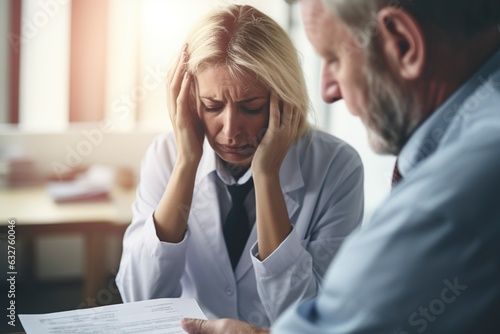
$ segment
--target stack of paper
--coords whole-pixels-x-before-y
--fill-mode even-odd
[[[82,333],[87,334],[103,333],[110,334],[134,333],[141,334],[170,334],[185,333],[180,326],[180,319],[185,318],[196,318],[207,319],[194,299],[164,298],[131,303],[113,305],[70,311],[36,315],[28,315],[20,314],[19,317],[26,334]]]
[[[109,200],[109,195],[114,179],[114,172],[111,168],[102,166],[94,166],[74,180],[57,182],[49,182],[47,185],[48,191],[52,198],[58,203],[69,202],[94,201],[103,200]]]

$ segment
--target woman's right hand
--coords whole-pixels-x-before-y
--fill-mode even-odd
[[[198,164],[202,155],[204,135],[203,125],[197,113],[195,102],[190,100],[190,96],[193,79],[192,74],[187,72],[187,64],[188,58],[187,49],[187,45],[185,45],[167,79],[167,97],[169,114],[174,132],[178,153],[177,157],[178,161],[191,164],[192,163]]]

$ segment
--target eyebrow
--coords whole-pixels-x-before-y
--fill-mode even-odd
[[[268,97],[266,96],[260,96],[258,97],[254,97],[238,101],[236,102],[239,103],[246,103],[251,102],[255,100],[264,99]],[[216,99],[209,97],[204,97],[200,96],[200,99],[204,99],[208,100],[212,102],[219,103],[223,102]]]

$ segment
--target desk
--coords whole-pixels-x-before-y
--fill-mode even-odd
[[[56,204],[49,195],[45,186],[31,188],[9,189],[0,189],[0,229],[5,229],[9,219],[16,219],[16,236],[25,238],[31,248],[29,252],[33,253],[32,240],[40,235],[55,234],[76,234],[83,235],[85,239],[85,263],[84,286],[84,301],[88,297],[95,298],[100,289],[107,287],[108,273],[106,269],[106,238],[111,235],[122,235],[132,218],[131,206],[135,197],[135,189],[126,190],[119,188],[112,189],[110,201],[79,203]],[[33,259],[33,255],[28,257]]]

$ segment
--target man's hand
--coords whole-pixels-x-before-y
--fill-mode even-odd
[[[247,323],[240,321],[232,319],[205,320],[199,319],[191,319],[185,318],[181,320],[182,328],[187,332],[191,334],[263,334],[270,333],[269,330],[255,327]]]

